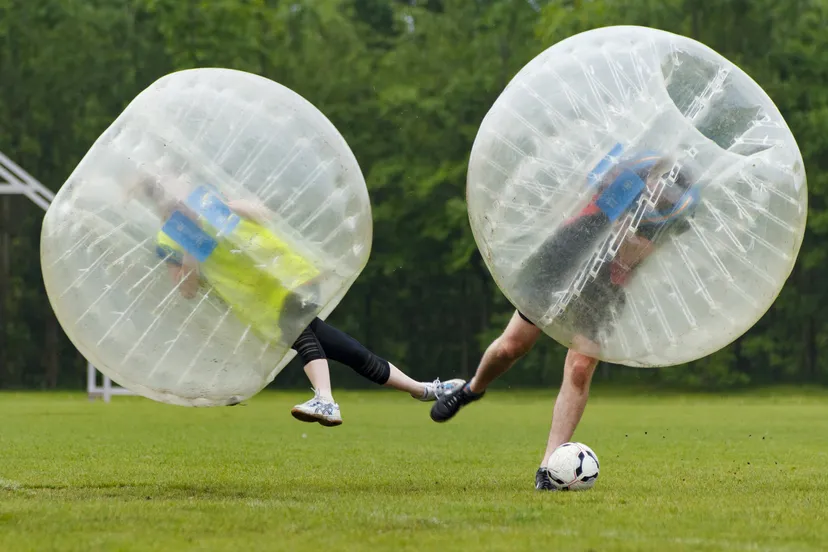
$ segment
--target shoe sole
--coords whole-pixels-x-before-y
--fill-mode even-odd
[[[326,427],[335,427],[342,424],[342,420],[328,420],[322,417],[315,416],[296,409],[292,409],[291,413],[294,418],[300,421],[308,423],[318,423]]]
[[[454,417],[457,413],[457,412],[454,413],[447,417],[441,417],[443,416],[435,417],[435,413],[432,411],[430,414],[431,419],[435,422],[440,423],[444,423],[448,421]]]
[[[319,419],[318,422],[321,425],[325,427],[336,427],[343,424],[341,420],[335,420]]]
[[[435,416],[434,410],[436,406],[432,406],[430,414],[431,419],[435,422],[440,423],[444,423],[452,419],[457,415],[462,408],[471,404],[478,401],[484,397],[485,391],[476,398],[461,406],[455,411],[446,417],[439,415],[438,414],[439,418]]]

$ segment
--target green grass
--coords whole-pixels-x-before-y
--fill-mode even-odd
[[[734,397],[696,396],[596,395],[576,436],[594,448],[603,464],[596,488],[584,493],[535,493],[531,484],[546,437],[554,393],[494,392],[441,427],[428,420],[427,406],[393,392],[339,393],[346,424],[331,430],[294,421],[287,410],[304,395],[265,392],[244,407],[201,410],[171,407],[136,398],[115,398],[111,404],[90,403],[80,394],[0,394],[0,551],[99,550],[219,551],[310,550],[597,550],[752,550],[793,551],[824,550],[828,544],[828,395],[762,392]]]

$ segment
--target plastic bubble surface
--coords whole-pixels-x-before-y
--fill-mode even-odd
[[[684,37],[643,27],[609,27],[575,35],[542,52],[514,77],[485,117],[472,148],[466,193],[471,225],[482,256],[500,289],[526,317],[562,344],[599,359],[632,366],[667,366],[695,360],[723,348],[754,325],[776,299],[796,260],[803,237],[807,212],[807,186],[801,155],[793,135],[770,97],[746,73],[710,48]]]
[[[235,404],[263,389],[292,357],[291,344],[315,316],[325,317],[338,303],[368,261],[372,237],[371,211],[366,186],[356,159],[340,133],[320,111],[295,92],[263,77],[226,69],[194,69],[166,75],[137,96],[98,139],[62,187],[44,219],[41,242],[42,269],[48,295],[60,323],[74,344],[98,369],[118,383],[149,398],[173,404],[203,406]]]

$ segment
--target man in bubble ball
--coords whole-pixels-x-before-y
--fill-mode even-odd
[[[645,210],[635,233],[627,232],[611,261],[604,262],[594,279],[587,282],[578,299],[571,301],[560,315],[579,333],[572,339],[581,351],[597,351],[599,333],[611,331],[611,311],[623,309],[625,302],[624,286],[644,259],[653,252],[655,244],[667,233],[677,235],[686,232],[699,199],[698,190],[688,169],[679,167],[668,157],[652,152],[627,155],[613,168],[594,180],[596,189],[589,204],[576,216],[568,221],[546,240],[522,267],[520,277],[536,295],[529,299],[549,301],[549,293],[565,288],[608,232],[624,223],[626,214],[634,212],[643,194],[661,188],[656,204]],[[462,407],[483,397],[490,383],[510,369],[514,363],[529,352],[542,332],[530,319],[517,310],[505,330],[486,350],[473,378],[467,383],[437,398],[430,414],[435,422],[445,422],[454,417]],[[585,409],[592,377],[598,362],[597,358],[569,349],[565,360],[562,384],[554,406],[552,423],[545,452],[535,478],[535,488],[539,490],[555,490],[546,467],[549,458],[556,448],[571,439]]]
[[[226,200],[211,186],[199,186],[182,201],[173,197],[169,187],[192,188],[186,183],[175,183],[176,175],[165,179],[163,187],[158,179],[145,174],[138,187],[165,224],[156,236],[156,253],[166,262],[170,277],[183,297],[193,299],[201,288],[208,287],[233,309],[233,313],[266,341],[299,331],[290,324],[320,310],[313,300],[318,269],[267,228],[262,223],[269,218],[266,207],[258,202],[245,200]],[[465,384],[464,380],[417,382],[386,360],[373,353],[352,337],[316,317],[302,331],[292,346],[304,363],[304,370],[314,389],[314,397],[304,403],[294,406],[291,412],[296,419],[332,427],[342,424],[341,410],[332,395],[328,358],[341,362],[372,382],[406,392],[420,401],[433,401],[447,391]],[[199,236],[213,248],[205,258],[198,251]],[[239,244],[247,244],[245,254],[239,254]],[[269,263],[267,271],[260,268],[262,263]]]

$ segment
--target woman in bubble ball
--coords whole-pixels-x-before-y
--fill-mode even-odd
[[[528,283],[526,287],[537,292],[536,300],[564,288],[608,229],[622,223],[624,214],[634,211],[639,198],[646,189],[652,191],[672,173],[670,183],[664,188],[654,209],[645,211],[635,233],[627,233],[612,260],[604,263],[595,278],[587,283],[579,298],[570,302],[561,316],[580,333],[573,340],[581,351],[597,351],[598,333],[610,331],[611,321],[610,310],[623,308],[625,301],[624,287],[637,266],[655,249],[654,245],[664,233],[680,234],[690,229],[688,218],[692,216],[699,199],[693,177],[686,168],[678,168],[669,157],[650,152],[627,156],[614,168],[599,178],[596,191],[587,207],[544,242],[523,267],[521,277]],[[541,334],[541,330],[522,313],[517,310],[502,334],[487,348],[472,380],[439,397],[431,410],[431,418],[438,423],[448,421],[464,406],[482,398],[491,382],[510,369],[515,362],[529,352]],[[555,490],[545,466],[553,451],[572,437],[585,409],[591,380],[598,362],[596,358],[570,349],[566,356],[562,385],[555,403],[552,424],[544,456],[535,477],[535,488],[539,490]]]
[[[170,194],[170,188],[192,189],[182,176],[165,177],[162,185],[159,179],[145,174],[138,187],[165,223],[156,238],[156,252],[166,262],[170,277],[183,297],[192,299],[202,287],[209,286],[233,309],[233,313],[266,341],[284,334],[295,335],[301,328],[295,328],[296,320],[307,319],[307,313],[320,310],[313,300],[316,291],[314,280],[319,274],[315,267],[263,225],[269,217],[266,207],[254,201],[225,199],[211,186],[199,186],[183,201]],[[328,363],[329,358],[345,364],[374,383],[407,392],[421,401],[432,401],[454,387],[465,384],[464,380],[417,382],[386,360],[374,354],[353,338],[316,317],[300,334],[292,346],[304,363],[304,370],[314,389],[314,397],[304,403],[294,406],[291,412],[296,419],[329,427],[342,424],[340,408],[333,398]],[[210,251],[198,250],[207,243]],[[202,228],[209,227],[216,239]],[[265,271],[260,267],[263,263],[269,264]],[[245,251],[241,255],[240,244],[244,244]]]

